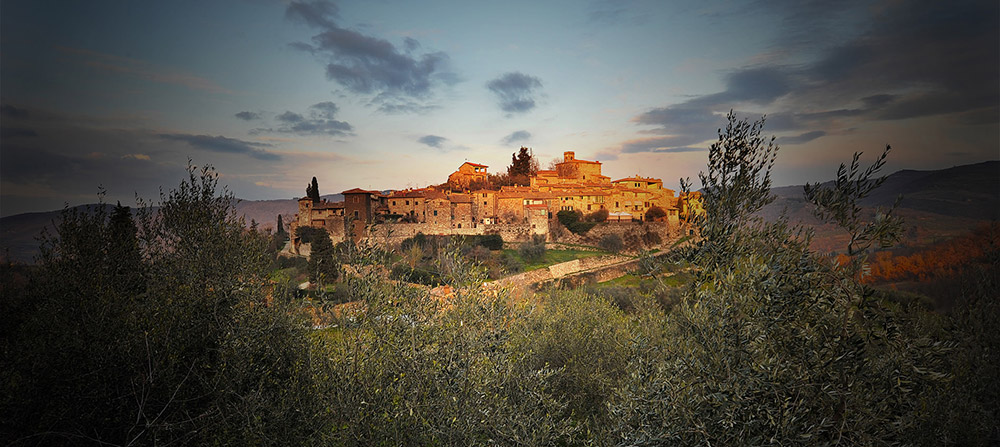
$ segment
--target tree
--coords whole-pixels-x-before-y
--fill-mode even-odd
[[[652,222],[666,217],[667,213],[663,209],[658,206],[654,205],[647,210],[645,214],[646,220]]]
[[[312,184],[307,185],[306,192],[306,196],[312,200],[314,204],[320,202],[321,200],[318,184],[316,177],[313,177],[311,183]]]
[[[332,283],[339,276],[336,260],[335,251],[331,240],[324,229],[322,235],[316,234],[312,240],[309,261],[309,278],[311,282],[318,285],[321,289],[325,284]]]
[[[277,217],[276,234],[285,234],[285,230],[284,228],[282,216],[279,214]]]
[[[530,184],[530,178],[536,175],[539,168],[537,159],[534,156],[530,148],[522,146],[517,153],[512,154],[512,162],[507,171],[508,176],[513,180],[514,184],[526,186]]]
[[[25,295],[33,307],[3,343],[4,354],[0,360],[0,394],[5,415],[0,420],[0,443],[43,445],[104,444],[122,445],[171,444],[257,445],[279,440],[294,444],[308,443],[326,421],[315,391],[305,323],[280,304],[265,305],[270,260],[266,254],[266,236],[246,229],[246,223],[235,214],[233,195],[217,190],[217,174],[209,168],[198,171],[189,166],[189,176],[175,189],[161,195],[160,208],[140,207],[133,226],[127,208],[117,206],[109,217],[103,205],[88,211],[65,209],[53,235],[43,235],[41,260]]]
[[[604,250],[613,253],[618,253],[624,249],[624,243],[621,236],[617,234],[607,234],[601,237],[600,241],[598,242],[598,246]]]
[[[530,262],[540,261],[544,258],[546,250],[545,241],[545,236],[535,234],[537,235],[532,235],[531,240],[523,243],[519,246],[518,251],[523,260]]]
[[[925,330],[909,326],[908,317],[876,299],[872,291],[861,286],[856,271],[842,269],[809,251],[810,234],[783,221],[767,222],[753,214],[770,200],[770,173],[777,147],[760,135],[764,120],[751,123],[729,112],[729,123],[709,152],[709,172],[698,174],[704,186],[706,216],[698,222],[703,239],[690,256],[699,273],[672,311],[666,330],[666,351],[641,347],[632,394],[621,407],[623,444],[667,442],[690,445],[732,445],[754,440],[777,444],[887,444],[934,443],[932,436],[919,441],[913,435],[933,417],[926,411],[925,393],[942,385],[946,376],[941,371],[948,348]],[[850,210],[878,167],[847,176],[839,193],[822,193],[820,202],[825,210]]]

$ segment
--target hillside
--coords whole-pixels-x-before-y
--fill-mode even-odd
[[[1000,160],[933,171],[901,170],[888,176],[882,186],[861,202],[871,214],[878,207],[889,208],[900,195],[902,198],[897,213],[904,218],[906,229],[902,245],[924,245],[964,234],[984,222],[1000,219]],[[775,187],[771,191],[777,198],[758,214],[768,219],[774,219],[785,213],[791,222],[812,227],[816,232],[813,248],[820,251],[836,251],[846,246],[847,236],[834,225],[824,224],[814,217],[812,207],[804,199],[802,185]],[[829,187],[833,181],[823,184]]]

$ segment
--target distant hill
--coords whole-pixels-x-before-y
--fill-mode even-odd
[[[953,237],[966,232],[987,221],[1000,220],[1000,160],[931,171],[902,170],[888,176],[884,184],[861,202],[872,214],[876,207],[889,208],[901,194],[902,198],[897,213],[905,219],[906,231],[902,243],[910,245],[921,245]],[[805,202],[802,185],[772,188],[772,193],[778,198],[758,213],[769,220],[785,214],[791,222],[812,227],[817,232],[813,247],[818,250],[839,250],[846,246],[847,235],[833,225],[823,223],[814,217],[812,206]],[[823,184],[831,187],[832,181]]]

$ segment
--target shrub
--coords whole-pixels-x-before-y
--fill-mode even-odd
[[[604,250],[613,253],[618,253],[624,249],[624,243],[620,235],[612,233],[602,236],[602,237],[597,245]]]
[[[326,229],[310,227],[306,226],[307,227],[298,227],[296,230],[296,235],[299,239],[301,243],[311,243],[321,238],[325,238],[329,239],[329,235]]]
[[[116,444],[262,445],[279,439],[290,444],[312,444],[330,421],[314,388],[313,361],[304,323],[278,299],[265,306],[269,264],[266,236],[246,229],[244,220],[236,218],[231,194],[216,194],[217,175],[208,168],[199,173],[189,166],[189,177],[176,189],[161,195],[161,205],[155,217],[151,207],[140,208],[135,224],[123,214],[111,224],[101,211],[94,214],[65,210],[54,236],[44,236],[40,264],[27,296],[31,309],[2,340],[4,354],[0,360],[0,394],[5,415],[0,420],[0,443],[41,445]]]
[[[645,214],[646,221],[654,221],[659,220],[667,216],[667,213],[660,207],[654,205],[647,210]]]
[[[494,251],[503,249],[504,242],[502,238],[499,234],[489,234],[487,235],[480,236],[479,243],[482,246]]]
[[[607,221],[609,214],[608,210],[602,208],[586,216],[586,220],[591,222],[595,222],[599,223]]]
[[[521,245],[518,249],[519,254],[525,261],[532,262],[540,261],[544,256],[546,251],[545,240],[545,236],[535,234],[537,235],[532,235],[531,241],[523,243]]]

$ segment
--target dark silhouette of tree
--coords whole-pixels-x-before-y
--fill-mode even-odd
[[[276,234],[283,234],[285,233],[285,229],[284,229],[282,216],[279,214],[277,218]]]
[[[338,278],[338,272],[334,248],[326,230],[321,230],[322,234],[314,238],[311,244],[311,251],[309,259],[309,276],[310,282],[316,284],[321,288],[326,284],[332,282]]]
[[[667,214],[661,207],[657,206],[653,206],[648,209],[645,215],[647,221],[654,221],[662,218],[666,216]]]
[[[321,199],[318,184],[316,177],[313,177],[310,185],[307,185],[306,192],[306,196],[311,199],[312,199],[313,203],[319,203]]]
[[[508,176],[512,179],[514,184],[526,186],[530,183],[530,177],[536,175],[539,168],[538,162],[530,148],[522,146],[516,154],[512,154],[512,162],[507,170]]]

